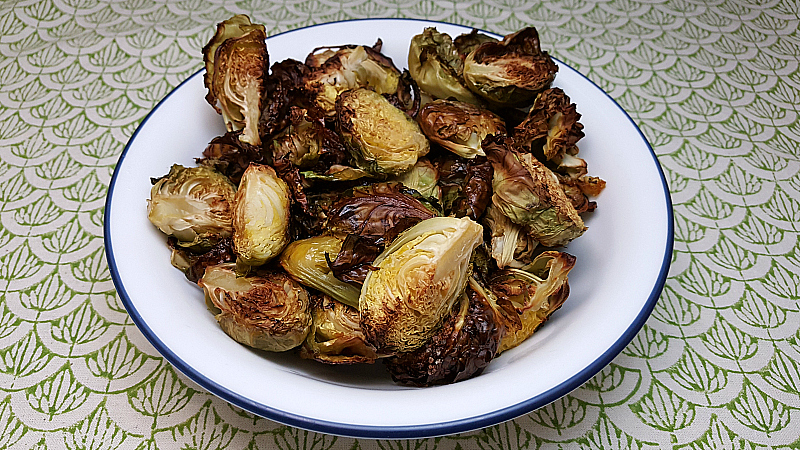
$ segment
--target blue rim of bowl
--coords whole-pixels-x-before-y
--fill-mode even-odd
[[[287,425],[318,432],[351,437],[373,439],[402,439],[425,438],[466,432],[494,425],[523,415],[548,404],[567,394],[583,384],[602,369],[630,343],[649,317],[665,285],[672,257],[674,241],[674,220],[671,196],[663,170],[650,143],[628,113],[607,93],[595,83],[577,70],[574,71],[608,97],[633,125],[649,150],[660,176],[667,206],[668,226],[667,242],[660,272],[644,306],[632,323],[613,345],[582,370],[548,391],[517,404],[475,417],[439,423],[409,426],[365,426],[317,420],[276,409],[253,401],[210,380],[185,362],[167,347],[144,321],[130,299],[117,269],[110,234],[111,201],[120,166],[137,134],[155,111],[176,91],[189,81],[203,72],[202,67],[171,91],[152,109],[139,125],[129,140],[119,158],[110,182],[105,204],[104,225],[104,243],[107,261],[114,285],[133,321],[147,339],[171,364],[196,383],[218,397],[259,416]],[[369,21],[409,21],[427,25],[465,26],[445,22],[400,18],[377,18],[328,22],[290,30],[273,35],[268,38],[338,23]],[[572,68],[565,63],[554,58],[557,63]],[[480,30],[488,34],[497,34]]]

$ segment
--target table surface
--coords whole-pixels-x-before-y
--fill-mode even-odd
[[[800,245],[798,239],[800,216],[800,69],[800,2],[794,1],[590,0],[373,1],[285,0],[208,1],[204,0],[15,0],[0,2],[0,448],[286,448],[321,449],[596,448],[800,448]],[[207,393],[174,369],[150,346],[130,320],[114,290],[103,252],[103,204],[115,162],[139,122],[160,99],[203,64],[200,50],[219,20],[241,12],[266,25],[269,34],[323,22],[372,17],[411,17],[464,24],[503,34],[531,24],[539,28],[544,48],[600,85],[628,111],[652,144],[665,171],[675,207],[675,252],[666,288],[645,327],[613,362],[587,383],[560,400],[513,421],[466,434],[414,441],[356,440],[303,431],[248,414]]]

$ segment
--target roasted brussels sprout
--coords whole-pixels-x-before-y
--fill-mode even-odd
[[[290,122],[289,112],[291,107],[304,102],[307,93],[303,87],[311,68],[300,62],[292,59],[287,59],[273,64],[265,80],[265,94],[262,100],[262,111],[259,123],[259,134],[268,141],[288,126]]]
[[[467,103],[440,99],[427,104],[420,110],[417,120],[423,133],[432,141],[462,157],[469,159],[479,156],[485,156],[481,143],[488,134],[506,134],[506,129],[502,119],[490,111]]]
[[[439,32],[434,28],[430,27],[412,38],[408,55],[408,64],[410,74],[422,90],[436,98],[446,99],[453,98],[460,101],[475,104],[482,104],[481,100],[467,88],[461,77],[462,61],[453,45],[452,39],[448,34]]]
[[[426,158],[420,158],[414,166],[406,173],[396,176],[391,180],[399,182],[408,188],[415,190],[425,197],[441,200],[441,191],[438,185],[439,176],[436,167]]]
[[[525,227],[530,235],[541,244],[548,247],[562,246],[583,234],[586,228],[582,219],[562,189],[555,174],[528,153],[520,154],[508,149],[508,139],[487,139],[486,147],[489,158],[494,169],[492,203],[504,214],[514,222]]]
[[[285,351],[296,347],[302,343],[310,330],[311,320],[308,295],[305,289],[284,273],[262,272],[252,276],[241,277],[237,275],[234,264],[224,264],[208,267],[198,283],[204,290],[207,304],[223,330],[235,340],[251,347],[263,350],[277,352]]]
[[[219,24],[216,33],[204,48],[203,53],[207,71],[204,80],[209,92],[205,99],[223,116],[228,131],[244,130],[238,139],[253,145],[260,145],[258,124],[261,113],[261,98],[265,91],[264,82],[269,66],[269,58],[265,41],[266,34],[264,25],[253,25],[246,15],[238,15]]]
[[[473,92],[497,107],[516,107],[528,105],[538,93],[548,88],[554,79],[558,68],[549,55],[541,50],[538,33],[534,27],[527,27],[515,33],[508,35],[500,42],[485,42],[477,46],[465,59],[462,74],[467,87]]]
[[[483,240],[483,227],[469,218],[435,217],[423,221],[401,234],[376,259],[373,265],[379,269],[368,273],[361,291],[359,305],[361,327],[369,342],[380,351],[393,352],[407,352],[419,348],[432,336],[450,310],[467,283],[472,252]]]
[[[568,275],[575,264],[575,257],[566,253],[553,251],[548,251],[540,254],[530,264],[519,269],[506,269],[497,273],[490,281],[490,289],[499,299],[510,301],[518,313],[522,328],[515,330],[511,329],[503,338],[498,352],[505,351],[518,345],[532,334],[556,310],[562,305],[569,295]]]
[[[359,325],[359,313],[357,309],[335,300],[325,295],[321,295],[312,298],[312,316],[313,320],[311,330],[302,346],[300,353],[301,357],[329,364],[342,364],[373,363],[379,356],[375,349],[366,342]]]
[[[514,223],[497,208],[490,204],[485,217],[485,222],[491,230],[491,256],[496,262],[499,268],[511,267],[518,268],[530,263],[538,243],[528,235],[523,227]]]
[[[479,375],[494,357],[506,331],[502,315],[498,313],[490,293],[481,287],[474,278],[470,278],[468,286],[441,327],[423,346],[411,352],[400,353],[384,361],[395,382],[402,384],[417,386],[426,386],[453,383]]]
[[[368,88],[379,94],[396,94],[400,85],[401,72],[394,66],[391,60],[373,48],[362,46],[344,46],[333,52],[329,47],[320,55],[311,54],[306,60],[307,64],[313,68],[306,80],[306,87],[313,98],[314,105],[324,111],[326,116],[333,116],[337,99],[340,94],[345,91],[360,88]]]
[[[358,307],[360,290],[355,287],[336,278],[332,272],[328,261],[334,259],[341,249],[342,240],[329,236],[316,236],[309,238],[292,242],[281,254],[280,263],[284,270],[301,283],[307,286],[318,290],[332,297],[337,300],[354,307]]]
[[[233,217],[234,234],[233,236],[234,248],[239,258],[237,262],[251,266],[258,266],[278,255],[289,242],[288,230],[290,209],[289,191],[286,183],[279,178],[271,167],[252,163],[243,174],[236,196]]]
[[[196,282],[203,276],[206,267],[236,261],[236,256],[232,247],[233,246],[231,238],[223,238],[210,248],[198,251],[190,248],[182,247],[177,244],[177,240],[172,237],[168,239],[168,243],[172,251],[170,262],[175,267],[182,271],[189,281]]]
[[[171,167],[169,174],[154,181],[147,204],[148,218],[159,230],[176,239],[179,246],[206,249],[214,245],[220,238],[232,236],[233,230],[232,220],[233,214],[233,202],[237,189],[226,177],[209,167],[203,166],[188,168],[176,164]]]
[[[444,214],[459,217],[467,216],[477,221],[483,214],[487,205],[491,202],[493,170],[492,166],[485,157],[476,157],[470,160],[466,160],[453,154],[445,154],[444,157],[436,160],[436,167],[440,174],[440,186],[442,193],[441,201]]]
[[[348,147],[357,165],[362,169],[375,176],[397,175],[410,170],[421,156],[427,155],[430,144],[415,121],[377,92],[363,88],[342,92],[336,102],[336,112],[339,131]]]

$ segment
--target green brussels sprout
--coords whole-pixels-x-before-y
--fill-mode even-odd
[[[576,258],[566,253],[553,251],[546,251],[537,256],[531,263],[519,269],[505,269],[495,274],[489,282],[491,291],[501,300],[510,302],[517,313],[521,327],[510,326],[501,343],[497,353],[502,352],[518,345],[526,339],[563,304],[569,294],[568,274],[575,265]]]
[[[395,177],[391,180],[399,182],[408,188],[415,190],[425,197],[441,200],[441,191],[438,185],[439,176],[436,167],[426,158],[420,158],[414,166],[407,172]]]
[[[367,340],[380,351],[393,352],[407,352],[419,348],[433,335],[451,309],[466,285],[470,270],[470,258],[473,251],[483,240],[483,227],[469,218],[435,217],[423,221],[412,227],[396,238],[374,261],[375,270],[367,275],[359,298],[360,323]]]
[[[255,164],[250,164],[243,174],[235,199],[233,218],[234,233],[233,238],[234,248],[239,258],[237,262],[250,266],[258,266],[278,255],[289,242],[290,194],[288,186],[281,180],[270,166]]]
[[[357,308],[359,303],[359,289],[335,277],[329,265],[329,260],[333,261],[341,249],[343,240],[330,236],[316,236],[310,238],[294,241],[281,254],[280,263],[284,270],[301,283],[324,293],[343,303]]]
[[[462,61],[453,45],[452,39],[448,34],[438,32],[434,27],[430,27],[412,38],[408,55],[408,65],[411,76],[421,90],[436,98],[446,99],[453,98],[459,101],[475,104],[482,104],[481,100],[467,88],[461,77]]]
[[[506,331],[503,313],[494,303],[494,298],[490,291],[485,290],[474,278],[470,277],[469,284],[442,325],[436,332],[422,347],[410,352],[400,353],[385,360],[388,369],[394,381],[401,384],[416,386],[427,386],[453,383],[479,375],[494,357]]]
[[[549,55],[541,50],[538,33],[534,27],[528,27],[505,37],[501,42],[485,42],[477,46],[465,59],[462,74],[467,87],[473,92],[497,107],[515,107],[524,106],[531,103],[538,93],[548,88],[554,79],[558,68]]]
[[[176,164],[171,167],[169,174],[155,181],[151,189],[150,198],[147,202],[148,218],[156,227],[164,233],[175,238],[179,246],[201,249],[213,246],[220,238],[229,237],[233,232],[232,218],[233,214],[233,204],[236,188],[228,178],[209,167],[203,166],[188,168]]]
[[[230,263],[207,267],[203,276],[198,283],[203,288],[208,308],[215,316],[221,328],[236,341],[254,348],[275,352],[282,352],[296,347],[304,341],[311,327],[311,315],[309,309],[309,299],[307,291],[284,273],[262,272],[252,276],[237,276],[235,264]]]
[[[217,25],[216,33],[203,50],[206,72],[204,79],[205,85],[208,89],[207,100],[223,117],[228,131],[242,130],[239,140],[254,145],[260,145],[260,138],[258,132],[258,124],[261,113],[261,99],[265,91],[264,82],[269,66],[269,58],[266,45],[266,33],[264,25],[253,25],[247,15],[238,15]]]
[[[492,184],[493,190],[492,203],[505,215],[519,225],[524,226],[531,237],[543,245],[549,247],[562,246],[583,234],[586,228],[582,219],[562,189],[555,174],[537,160],[529,153],[520,154],[508,149],[508,138],[501,139],[489,139],[484,143],[490,161],[494,169]]]
[[[301,348],[300,356],[307,359],[313,359],[320,362],[330,364],[342,364],[373,363],[379,356],[375,349],[367,343],[359,324],[359,313],[357,309],[335,300],[325,295],[312,298],[312,316],[313,320],[311,330]]]
[[[401,72],[393,65],[392,61],[373,48],[361,46],[345,46],[334,52],[329,49],[316,56],[312,53],[309,57],[312,62],[312,70],[306,79],[305,86],[312,96],[314,105],[322,110],[329,117],[335,115],[335,106],[338,96],[345,91],[360,88],[368,88],[380,94],[395,94],[401,86],[400,80]]]
[[[372,178],[371,174],[361,169],[343,165],[333,165],[323,173],[319,173],[312,171],[305,171],[301,172],[304,177],[309,180],[334,181],[351,181],[363,178]]]
[[[534,251],[539,243],[526,233],[525,228],[513,222],[496,207],[490,205],[487,209],[485,220],[491,231],[491,256],[496,262],[500,269],[507,267],[519,268],[532,261]]]
[[[484,138],[488,135],[504,135],[506,131],[504,122],[500,117],[489,111],[471,104],[456,101],[440,99],[427,104],[420,110],[417,120],[423,133],[432,141],[464,158],[471,159],[477,156],[486,156],[481,145]]]
[[[429,142],[415,121],[377,92],[363,88],[359,88],[341,93],[336,102],[337,123],[339,131],[358,167],[375,176],[396,175],[410,170],[421,156],[427,155],[429,148]]]

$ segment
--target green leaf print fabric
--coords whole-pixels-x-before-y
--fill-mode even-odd
[[[795,0],[464,0],[309,0],[7,0],[0,3],[0,448],[39,449],[413,449],[800,449],[800,119],[800,4]],[[547,406],[509,422],[465,434],[408,441],[390,441],[342,438],[288,427],[232,407],[184,377],[153,349],[133,324],[114,290],[103,249],[103,205],[115,162],[140,121],[173,87],[203,66],[200,50],[217,22],[239,12],[248,14],[271,34],[323,22],[376,17],[408,17],[457,23],[504,34],[532,24],[538,27],[544,48],[597,83],[627,110],[650,141],[664,169],[675,206],[675,250],[665,290],[645,326],[617,358],[580,388]]]

